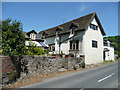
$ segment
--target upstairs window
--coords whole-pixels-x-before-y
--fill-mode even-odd
[[[42,39],[44,39],[49,35],[45,32],[43,32],[43,34],[41,36]]]
[[[70,50],[78,50],[79,48],[79,41],[77,40],[75,41],[70,41]]]
[[[76,27],[72,27],[71,30],[71,34],[73,34],[74,36],[75,32]]]
[[[76,29],[77,31],[78,25],[77,23],[76,23],[72,23],[69,29],[71,30],[71,34],[73,34],[74,36]]]
[[[92,28],[94,30],[98,30],[98,26],[95,25],[90,23],[90,28]]]
[[[58,37],[60,33],[63,29],[63,27],[59,26],[56,28],[56,36]]]
[[[92,46],[93,48],[97,48],[98,46],[98,42],[94,40],[92,40]]]
[[[35,40],[36,38],[36,34],[32,33],[30,34],[30,38]]]

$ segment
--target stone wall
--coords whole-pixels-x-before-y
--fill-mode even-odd
[[[64,68],[68,70],[72,70],[76,68],[79,68],[82,60],[84,59],[78,58],[64,58],[48,57],[32,56],[23,56],[23,58],[21,60],[21,65],[24,67],[21,67],[24,73],[29,74],[35,74],[39,73],[40,74],[44,74],[56,72],[59,72],[59,69]]]
[[[53,56],[48,57],[34,56],[22,55],[24,56],[16,56],[6,57],[8,58],[4,57],[3,56],[2,62],[3,60],[2,64],[3,64],[2,66],[3,70],[2,68],[3,80],[3,86],[5,83],[5,85],[12,82],[11,81],[11,80],[15,81],[18,78],[23,78],[30,75],[43,74],[51,74],[55,72],[60,72],[68,70],[75,70],[80,67],[82,67],[83,64],[84,66],[84,58],[75,58],[71,57],[67,58],[63,58],[57,57],[57,58]]]
[[[12,62],[11,58],[7,56],[0,56],[0,63],[1,61],[0,66],[0,75],[1,73],[0,77],[1,75],[0,80],[0,84],[1,82],[4,86],[5,85],[13,81],[14,78],[15,80],[16,74],[15,76],[16,70],[16,68]],[[14,75],[13,76],[13,74],[14,74]]]

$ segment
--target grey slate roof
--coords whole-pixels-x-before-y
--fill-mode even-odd
[[[73,24],[77,24],[78,25],[77,30],[77,31],[81,30],[85,30],[90,23],[93,19],[95,17],[99,26],[101,31],[103,35],[106,35],[102,26],[95,12],[90,14],[89,14],[81,17],[73,20],[60,25],[46,30],[42,31],[39,32],[37,37],[40,38],[42,37],[40,36],[44,33],[48,34],[47,35],[46,37],[55,36],[56,34],[56,30],[58,27],[62,27],[63,28],[61,32],[59,33],[62,34],[69,33],[70,31],[70,26]]]
[[[36,34],[38,33],[34,30],[32,30],[26,33],[29,34],[33,32]]]
[[[34,30],[32,30],[28,32],[24,32],[25,36],[25,38],[30,38],[29,35],[30,37],[30,33],[34,32],[36,34],[38,33]]]

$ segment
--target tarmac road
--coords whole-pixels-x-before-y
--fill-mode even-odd
[[[20,87],[23,88],[118,88],[118,62],[114,62],[116,63],[111,63],[111,64],[96,68],[82,71],[72,72],[66,74],[61,76],[48,79],[47,79],[44,81],[40,83],[34,84],[28,86]]]

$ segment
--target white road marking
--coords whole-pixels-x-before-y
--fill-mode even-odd
[[[97,81],[100,82],[114,75],[116,73],[114,73],[110,74],[110,75],[103,78]]]

